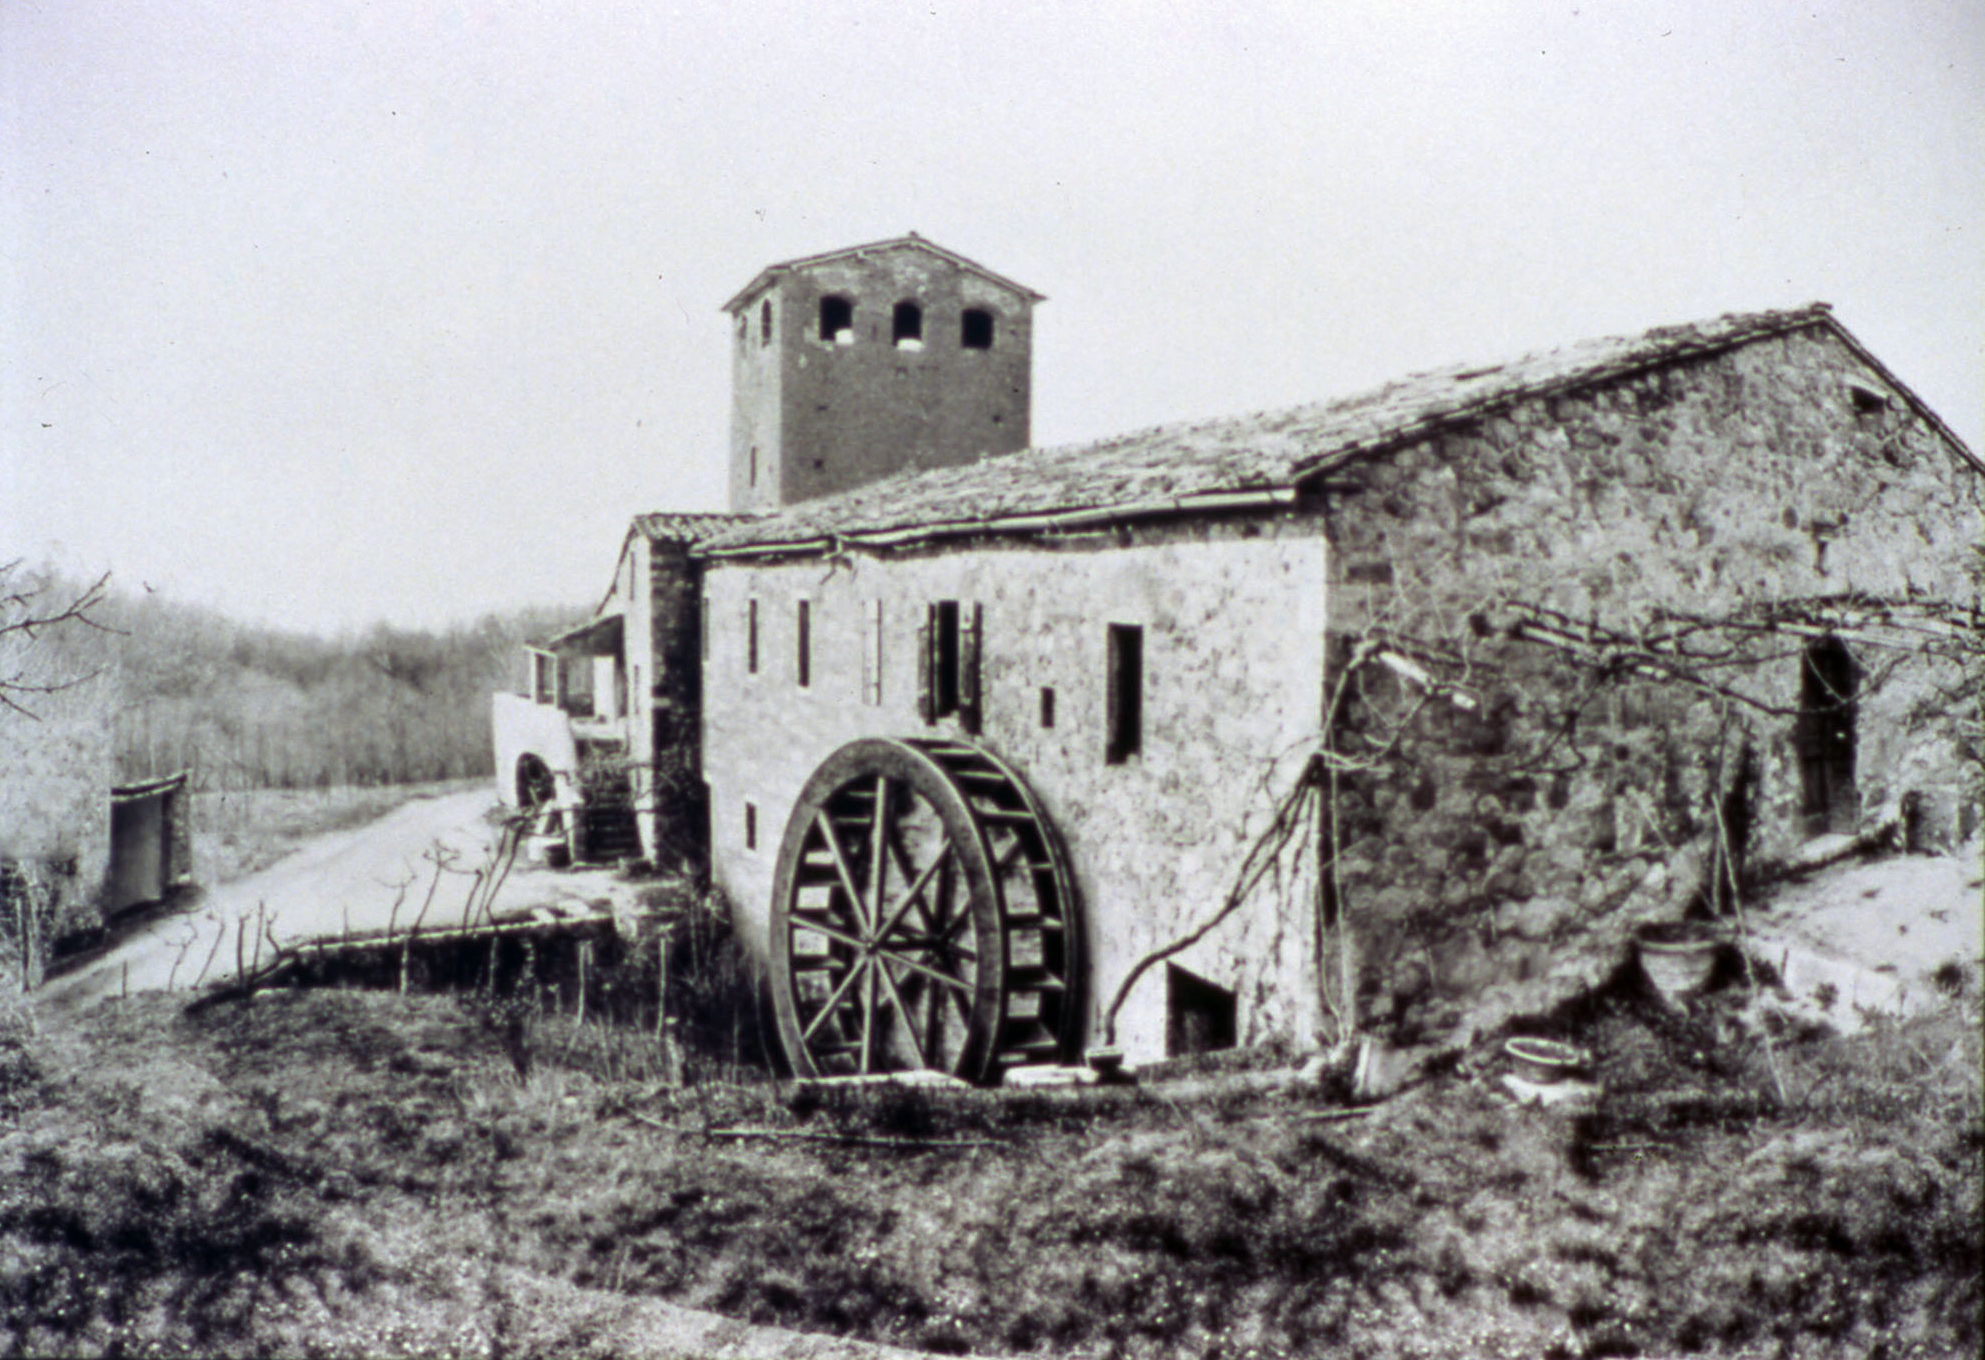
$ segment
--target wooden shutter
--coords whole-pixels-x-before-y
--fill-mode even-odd
[[[981,668],[983,613],[982,605],[975,603],[967,610],[961,610],[959,650],[959,672],[958,683],[960,720],[967,730],[976,733],[980,730],[981,710]]]
[[[872,706],[880,705],[882,697],[882,618],[883,602],[879,597],[865,602],[863,649],[863,703]]]
[[[918,662],[918,713],[927,725],[936,721],[935,663],[938,605],[927,605],[926,617],[919,629],[917,652]]]

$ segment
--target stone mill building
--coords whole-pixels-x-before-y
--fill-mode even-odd
[[[730,514],[636,516],[596,618],[541,650],[528,696],[498,696],[500,785],[522,802],[589,798],[588,764],[624,780],[645,855],[706,863],[757,960],[790,1062],[820,1074],[936,1066],[980,1080],[1112,1042],[1133,1062],[1232,1045],[1308,1046],[1374,1016],[1437,1024],[1463,1003],[1539,1008],[1590,979],[1634,924],[1719,911],[1829,838],[1888,828],[1918,844],[1954,844],[1977,829],[1977,786],[1956,704],[1979,611],[1980,460],[1823,307],[1740,315],[1411,377],[1354,397],[1052,449],[1028,446],[1032,290],[914,236],[768,267],[729,303],[735,369]]]

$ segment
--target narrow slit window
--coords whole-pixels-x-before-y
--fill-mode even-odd
[[[754,803],[747,800],[744,804],[744,842],[746,850],[756,850],[758,845],[758,809]]]
[[[940,601],[934,607],[932,622],[931,665],[932,677],[932,707],[936,715],[942,717],[956,712],[959,706],[960,644],[960,612],[958,601]]]
[[[990,350],[994,345],[995,321],[993,313],[981,308],[968,308],[961,315],[961,346],[967,349]]]
[[[1040,726],[1044,729],[1053,729],[1056,725],[1056,690],[1052,687],[1041,687],[1039,694],[1039,716]]]
[[[767,299],[761,303],[760,314],[760,338],[761,346],[769,346],[773,336],[773,310],[771,301]]]
[[[855,338],[854,323],[854,304],[849,298],[836,295],[822,297],[820,305],[820,337],[823,342],[834,344],[852,344]]]
[[[795,626],[796,657],[796,682],[799,688],[810,688],[811,672],[810,654],[811,648],[811,615],[810,600],[797,601]]]
[[[747,601],[746,636],[747,673],[756,675],[759,668],[759,614],[758,601],[754,598]]]
[[[1143,694],[1143,631],[1142,626],[1111,624],[1108,631],[1107,680],[1107,730],[1106,763],[1123,764],[1141,750]]]
[[[897,348],[921,349],[923,341],[923,311],[920,305],[913,301],[902,301],[894,307],[892,335]]]
[[[758,446],[750,446],[748,461],[748,484],[753,487],[757,486],[758,480],[759,457]]]

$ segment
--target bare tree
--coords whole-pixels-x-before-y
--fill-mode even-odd
[[[59,589],[50,577],[24,571],[22,558],[0,564],[0,707],[33,719],[38,716],[29,705],[34,696],[59,692],[88,682],[101,672],[46,678],[32,664],[36,648],[45,635],[66,627],[80,626],[107,632],[114,631],[91,615],[107,599],[110,576],[107,572],[83,589]]]

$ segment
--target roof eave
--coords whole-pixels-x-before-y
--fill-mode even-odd
[[[1033,304],[1048,300],[1045,295],[952,250],[911,233],[906,236],[862,244],[780,262],[765,267],[741,290],[719,309],[732,314],[747,306],[780,277],[814,265],[882,250],[906,247],[921,248],[945,259],[954,265],[1020,295]]]
[[[1133,522],[1210,513],[1242,513],[1288,508],[1300,495],[1294,485],[1180,495],[1108,507],[1075,507],[980,518],[963,518],[897,527],[817,533],[791,539],[693,549],[694,555],[714,559],[817,555],[849,547],[890,550],[942,539],[985,536],[996,537],[1088,531]]]

